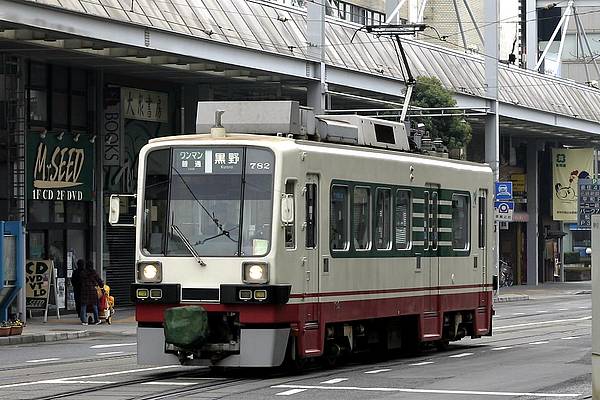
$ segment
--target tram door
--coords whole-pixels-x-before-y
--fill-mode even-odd
[[[488,267],[494,268],[494,265],[489,265],[488,254],[489,248],[487,244],[487,219],[486,215],[487,211],[487,190],[480,188],[478,196],[478,239],[479,261],[475,258],[474,265],[477,269],[478,263],[481,265],[482,283],[482,287],[480,295],[482,298],[480,301],[485,299],[485,292],[488,281]]]
[[[304,292],[307,305],[305,317],[307,321],[318,321],[319,264],[320,259],[319,250],[319,216],[320,210],[319,205],[319,179],[317,174],[307,174],[306,183],[303,190],[305,202],[304,206],[305,214],[304,228],[305,236],[304,244],[305,256],[303,259],[304,277]]]
[[[439,288],[439,253],[438,214],[439,192],[440,186],[437,184],[428,183],[424,193],[424,255],[425,261],[424,263],[426,276],[424,281],[428,287],[428,291],[424,306],[425,318],[429,317],[437,317]],[[437,320],[437,318],[432,319]]]

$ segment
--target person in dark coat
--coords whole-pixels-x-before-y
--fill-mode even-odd
[[[85,268],[85,264],[84,260],[80,259],[76,261],[76,267],[73,272],[71,278],[71,282],[73,289],[75,305],[75,310],[80,314],[81,306],[81,273]]]
[[[98,296],[96,286],[104,287],[102,281],[96,272],[91,261],[88,261],[86,267],[82,272],[80,277],[81,281],[80,287],[81,289],[81,298],[80,313],[82,324],[87,326],[87,308],[89,304],[93,308],[94,324],[99,324],[100,322],[98,312]]]

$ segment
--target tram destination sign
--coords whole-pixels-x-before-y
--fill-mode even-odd
[[[577,220],[578,224],[578,229],[589,230],[591,229],[591,217],[595,214],[600,214],[600,181],[597,179],[579,179],[578,183],[579,187],[578,204],[578,216]]]
[[[271,174],[273,166],[272,154],[265,151],[254,151],[245,153],[243,148],[237,147],[194,147],[192,148],[175,148],[173,158],[173,167],[178,174],[184,175],[191,174],[202,175],[241,174],[244,168],[246,174]],[[245,166],[243,166],[245,157]]]

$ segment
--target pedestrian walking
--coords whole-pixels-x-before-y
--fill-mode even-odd
[[[75,309],[78,314],[81,310],[81,274],[85,267],[85,263],[83,259],[79,259],[76,263],[76,267],[73,272],[71,278],[71,282],[73,289],[75,305]]]
[[[103,287],[103,283],[102,281],[96,272],[91,261],[88,261],[86,267],[81,274],[81,307],[80,309],[82,325],[88,325],[87,318],[87,310],[88,306],[92,307],[94,319],[93,324],[100,324],[98,312],[98,296],[97,287]]]

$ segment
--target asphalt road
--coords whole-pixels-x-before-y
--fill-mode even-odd
[[[332,399],[522,399],[591,398],[591,294],[511,303],[497,304],[493,336],[474,340],[467,339],[451,344],[446,351],[425,350],[415,355],[359,363],[354,361],[336,369],[313,368],[292,376],[262,371],[238,371],[216,374],[204,368],[182,367],[141,367],[136,364],[135,336],[112,333],[69,341],[0,347],[0,399],[53,399],[58,398],[81,399],[242,399],[247,400],[285,397],[299,400]]]

